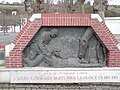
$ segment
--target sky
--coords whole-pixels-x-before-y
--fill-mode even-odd
[[[108,0],[109,5],[120,5],[120,0]],[[94,0],[86,0],[86,2],[91,1],[91,5],[92,4]]]
[[[120,5],[120,0],[107,0],[109,1],[109,5]],[[11,3],[16,2],[20,2],[25,0],[0,0],[0,2],[3,1]],[[85,1],[89,1],[93,2],[95,0],[87,0]],[[54,2],[57,2],[57,0],[54,0]]]
[[[24,0],[0,0],[0,2],[3,1],[11,3],[16,2],[20,2]]]

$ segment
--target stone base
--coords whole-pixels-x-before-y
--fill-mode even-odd
[[[88,67],[86,68],[95,67],[102,67],[106,65],[96,64],[80,64],[79,68],[80,67],[84,68]]]
[[[120,83],[82,83],[80,84],[0,84],[0,90],[120,90]]]
[[[107,82],[111,82],[113,83],[118,82],[119,84],[120,80],[120,68],[24,68],[20,69],[0,69],[0,83],[31,83],[31,84],[34,83],[45,83],[43,84],[48,83],[52,84],[55,83],[53,84],[59,83],[57,84],[66,83],[89,83],[87,82],[92,83],[97,83],[101,82],[102,83]]]
[[[5,60],[0,60],[0,66],[5,66]]]

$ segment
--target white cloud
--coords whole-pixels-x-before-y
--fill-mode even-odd
[[[93,5],[94,0],[85,0],[85,4],[86,3],[90,1],[90,4]]]

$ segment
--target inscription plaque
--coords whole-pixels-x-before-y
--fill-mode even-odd
[[[10,83],[73,83],[90,82],[120,82],[120,73],[119,69],[106,69],[100,68],[102,69],[98,68],[93,68],[89,69],[91,68],[82,69],[74,68],[75,69],[71,68],[59,68],[55,69],[51,68],[51,69],[49,68],[45,68],[47,69],[38,69],[34,70],[36,69],[30,70],[32,69],[26,70],[20,70],[10,71],[11,77]]]

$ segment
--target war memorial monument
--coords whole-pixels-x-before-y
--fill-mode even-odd
[[[33,14],[21,31],[12,43],[6,46],[7,49],[6,54],[6,68],[0,69],[0,84],[2,88],[1,90],[120,90],[120,52],[120,45],[116,39],[110,31],[106,25],[103,19],[97,14],[43,14],[37,13],[39,14]]]
[[[24,27],[12,43],[6,46],[7,50],[6,55],[6,68],[1,68],[0,75],[1,75],[0,80],[3,89],[8,87],[11,90],[24,90],[28,89],[33,90],[71,90],[113,90],[114,87],[115,90],[119,90],[120,74],[119,65],[120,67],[120,60],[119,62],[120,55],[119,44],[116,39],[109,30],[103,21],[98,14],[34,14],[28,21]],[[106,89],[110,87],[112,89]]]

